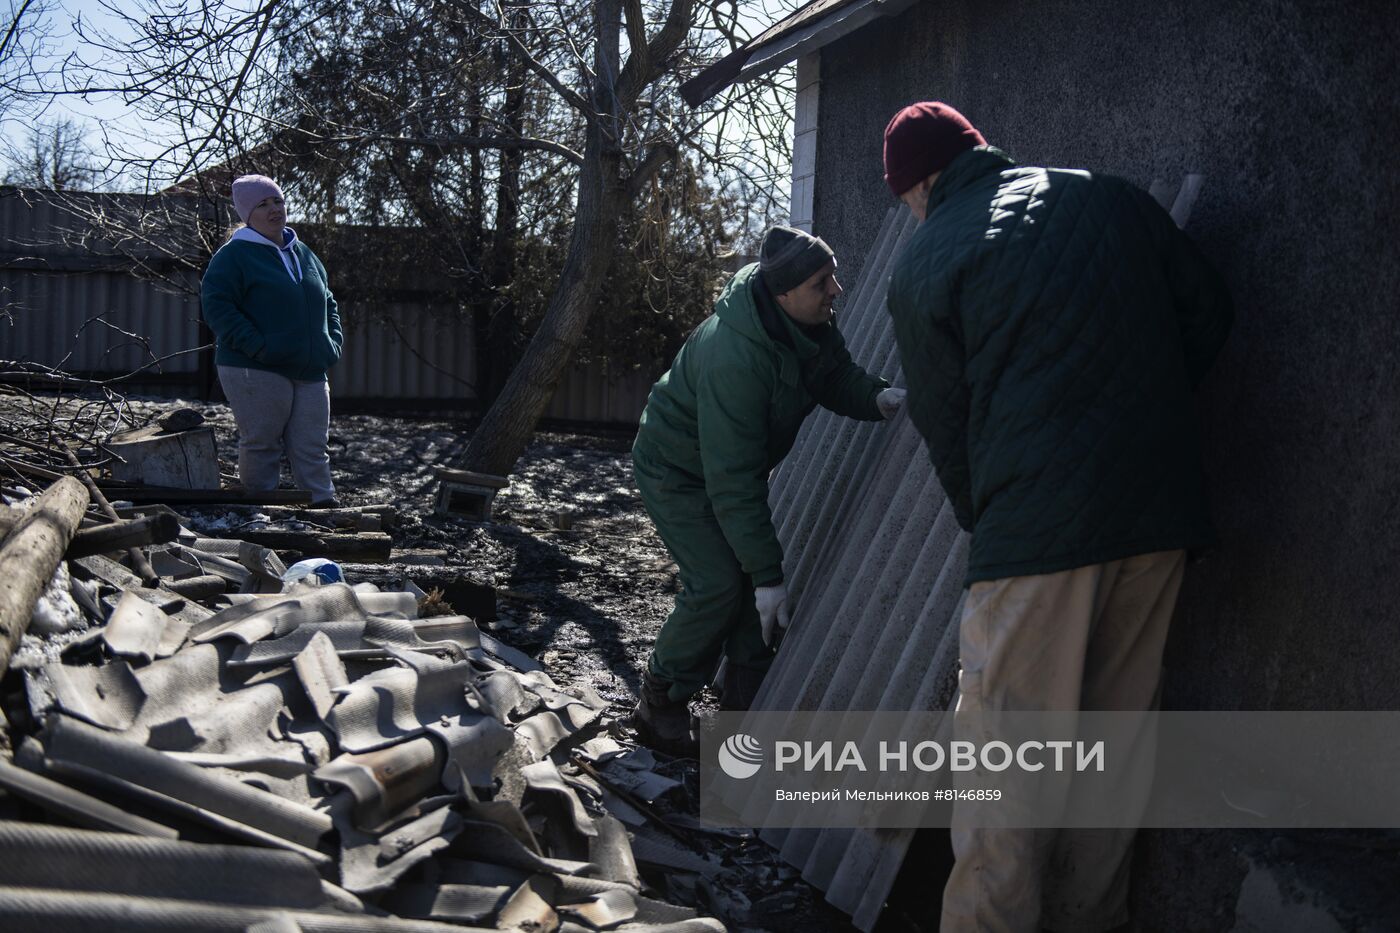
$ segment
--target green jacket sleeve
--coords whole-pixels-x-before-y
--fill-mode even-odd
[[[751,575],[755,586],[775,585],[783,580],[781,547],[777,539],[768,502],[768,425],[770,389],[753,370],[736,364],[706,368],[699,376],[696,395],[698,440],[706,490],[718,524],[745,572]]]
[[[940,277],[912,288],[902,283],[892,284],[887,300],[908,390],[907,405],[911,419],[926,442],[935,471],[962,528],[971,532],[975,518],[973,506],[967,434],[970,398],[965,379],[965,351],[954,298],[948,283]]]
[[[201,307],[204,318],[219,343],[249,358],[257,358],[265,347],[265,340],[261,332],[252,321],[240,308],[239,268],[230,254],[221,250],[213,257],[201,283]]]
[[[833,325],[825,339],[829,342],[819,357],[821,364],[804,379],[808,390],[821,406],[841,415],[862,420],[875,421],[884,419],[876,403],[878,393],[889,386],[888,381],[870,374],[854,362],[838,329]]]

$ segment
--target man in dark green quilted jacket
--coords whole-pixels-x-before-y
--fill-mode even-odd
[[[835,277],[836,259],[825,242],[800,230],[778,226],[766,234],[758,262],[740,270],[723,291],[712,314],[691,334],[670,369],[651,390],[633,450],[635,476],[650,517],[677,563],[682,589],[651,653],[634,722],[647,740],[662,746],[687,743],[691,727],[687,700],[708,682],[722,654],[727,660],[722,702],[726,708],[746,709],[773,657],[776,632],[788,624],[781,550],[768,504],[768,473],[791,449],[803,420],[819,404],[839,414],[870,421],[894,415],[905,393],[856,366],[835,323],[831,304],[842,291]]]
[[[971,533],[967,596],[960,624],[959,720],[1007,711],[1146,710],[1155,705],[1163,647],[1188,551],[1212,543],[1191,395],[1224,343],[1233,315],[1224,281],[1149,194],[1120,179],[1086,172],[1018,166],[950,106],[928,101],[904,109],[892,119],[885,133],[886,182],[921,221],[892,273],[888,301],[908,388],[910,417],[925,439],[934,467],[960,524]],[[1133,832],[979,830],[955,807],[953,836],[956,864],[944,897],[943,930],[1108,930],[1126,922],[1127,861]]]

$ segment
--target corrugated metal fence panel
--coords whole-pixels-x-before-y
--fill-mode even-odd
[[[40,257],[60,267],[69,262],[129,255],[157,261],[175,255],[197,255],[200,250],[197,227],[201,211],[201,200],[186,196],[160,196],[99,192],[63,192],[5,187],[0,188],[0,258]],[[100,217],[110,232],[104,233],[94,229],[93,219]]]
[[[967,536],[961,532],[932,469],[920,437],[905,413],[890,423],[857,422],[820,409],[805,424],[793,451],[772,477],[770,501],[785,552],[785,567],[793,612],[792,623],[754,708],[773,710],[923,710],[944,708],[955,686],[958,610],[966,564]],[[797,829],[762,833],[809,882],[825,890],[830,903],[852,914],[857,927],[871,929],[899,871],[912,831]],[[892,261],[915,226],[910,213],[900,208],[890,211],[840,321],[854,360],[898,385],[902,380],[885,298]],[[762,825],[766,800],[733,801],[754,825]]]
[[[396,303],[371,315],[358,313],[353,307],[346,308],[347,331],[344,356],[331,373],[332,396],[343,399],[401,399],[458,401],[475,399],[476,355],[474,332],[470,322],[418,303]]]
[[[598,363],[572,365],[561,381],[544,417],[551,419],[584,423],[637,424],[656,376],[643,371],[630,371],[620,374],[606,370]]]
[[[56,274],[0,269],[0,307],[8,308],[8,319],[0,321],[0,356],[81,372],[126,373],[169,354],[199,346],[198,303],[193,297],[175,294],[125,274],[102,272]],[[155,372],[194,374],[198,368],[197,355],[190,352],[163,362]],[[144,344],[126,335],[124,331],[144,337]]]
[[[29,268],[0,268],[0,312],[10,311],[9,319],[0,314],[0,357],[36,362],[69,370],[116,375],[132,371],[152,359],[199,346],[199,300],[174,294],[120,271],[80,271],[120,260],[100,242],[66,234],[81,225],[82,212],[139,214],[152,206],[140,196],[96,193],[69,194],[56,203],[48,193],[5,188],[0,195],[0,262],[38,260],[68,271],[45,272]],[[360,313],[349,301],[344,309],[347,326],[345,355],[331,373],[332,395],[343,400],[475,402],[477,365],[474,330],[469,321],[422,302],[405,302]],[[572,365],[562,379],[544,418],[581,424],[636,424],[657,373],[607,371],[599,364]],[[189,382],[164,387],[141,384],[139,390],[190,393],[198,389],[198,356],[192,353],[162,363],[160,374],[188,374]],[[88,320],[98,315],[122,330],[146,337],[151,352],[118,331]],[[170,198],[170,209],[195,214],[195,202]]]

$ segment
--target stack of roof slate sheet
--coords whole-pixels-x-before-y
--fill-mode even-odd
[[[246,578],[212,610],[162,587],[144,587],[124,566],[102,556],[68,561],[44,597],[87,624],[27,638],[6,683],[23,687],[22,702],[8,710],[13,759],[0,761],[0,930],[29,930],[380,930],[515,929],[536,932],[606,930],[699,933],[724,927],[687,909],[645,896],[631,840],[649,838],[608,812],[611,805],[635,822],[636,812],[569,758],[580,754],[616,771],[623,751],[599,733],[607,705],[588,685],[558,685],[534,660],[481,631],[468,616],[418,618],[415,593],[382,591],[371,584],[292,585],[284,592],[260,592],[282,565],[273,551],[228,546],[213,556],[187,537],[172,558]]]

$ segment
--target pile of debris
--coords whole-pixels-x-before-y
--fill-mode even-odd
[[[0,928],[7,930],[446,930],[466,927],[531,931],[723,930],[723,924],[673,903],[677,883],[714,891],[719,861],[684,846],[684,834],[654,818],[649,801],[677,786],[644,750],[628,750],[608,735],[607,704],[590,687],[556,684],[535,660],[480,630],[469,615],[422,615],[422,591],[306,578],[288,583],[285,558],[253,529],[241,539],[199,537],[168,507],[122,521],[89,480],[67,476],[37,495],[8,488],[0,512],[0,695],[7,721],[0,770]],[[325,517],[355,524],[356,533],[381,534],[390,511]]]

